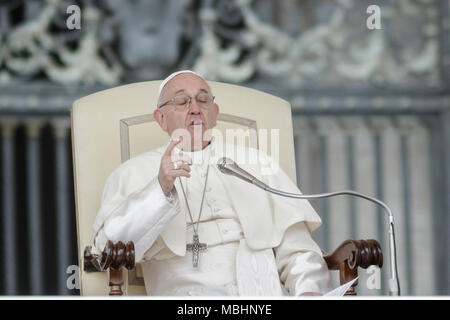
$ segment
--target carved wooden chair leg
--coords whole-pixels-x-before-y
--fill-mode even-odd
[[[112,296],[119,296],[123,295],[122,287],[123,283],[123,271],[112,268],[109,268],[109,282],[110,290],[109,295]]]
[[[383,264],[383,258],[380,244],[375,240],[372,239],[368,240],[345,240],[331,255],[324,255],[324,258],[328,266],[329,270],[339,270],[340,274],[340,283],[341,285],[355,279],[358,275],[358,267],[367,268],[371,265],[376,265],[381,268]],[[355,287],[356,287],[359,281],[355,281],[345,295],[356,295]]]
[[[126,245],[121,241],[114,243],[109,240],[103,251],[100,255],[92,254],[91,246],[85,247],[84,258],[84,271],[89,272],[99,272],[108,270],[109,274],[109,282],[110,290],[109,295],[123,295],[122,287],[123,283],[123,268],[130,270],[134,269],[135,265],[135,256],[134,243],[129,241]]]
[[[340,283],[341,285],[346,283],[354,279],[358,276],[358,272],[357,268],[353,269],[349,268],[347,262],[343,262],[339,265]],[[355,281],[345,294],[346,295],[357,295],[355,288],[358,284],[358,281]]]

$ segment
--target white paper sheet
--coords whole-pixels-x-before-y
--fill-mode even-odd
[[[351,286],[359,277],[359,276],[354,279],[332,290],[327,293],[324,294],[324,296],[344,296],[344,295],[346,292]]]

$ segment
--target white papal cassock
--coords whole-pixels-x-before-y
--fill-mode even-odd
[[[157,179],[161,158],[168,145],[142,154],[124,163],[111,174],[105,185],[101,207],[94,223],[95,249],[101,253],[107,241],[134,241],[137,262],[142,262],[146,290],[149,295],[232,295],[251,296],[298,295],[305,292],[315,292],[324,293],[331,289],[329,273],[320,249],[309,234],[321,224],[321,219],[306,200],[290,199],[270,194],[237,178],[221,174],[216,165],[217,159],[226,156],[235,160],[238,165],[272,187],[294,193],[301,192],[270,156],[258,150],[214,142],[203,150],[194,152],[186,152],[193,160],[190,178],[181,178],[194,221],[197,222],[207,169],[210,165],[201,219],[198,228],[199,242],[207,242],[207,251],[201,251],[198,269],[194,269],[192,263],[192,253],[186,251],[186,244],[192,242],[193,231],[179,179],[175,183],[176,191],[172,199],[164,195]]]

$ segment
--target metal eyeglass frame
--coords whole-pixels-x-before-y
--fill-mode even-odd
[[[196,95],[197,96],[190,96],[186,94],[183,95],[189,98],[189,100],[184,104],[182,109],[176,109],[181,105],[176,105],[174,104],[175,109],[178,111],[183,111],[189,108],[190,105],[192,101],[194,98],[199,106],[200,107],[206,109],[210,107],[214,102],[215,96],[212,96],[211,94],[203,92],[201,92]],[[210,105],[209,104],[207,108],[201,106],[197,98],[200,94],[207,94],[213,97],[212,98]],[[173,103],[177,97],[181,96],[182,95],[177,95],[171,99],[161,104],[158,108],[162,108],[163,107],[169,103]]]

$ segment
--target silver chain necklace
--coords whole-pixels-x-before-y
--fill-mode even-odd
[[[178,177],[185,200],[188,211],[192,224],[194,233],[192,243],[188,243],[186,246],[186,251],[192,251],[193,255],[193,267],[198,268],[199,255],[200,251],[203,251],[207,249],[207,243],[200,243],[198,233],[199,222],[200,222],[202,211],[205,195],[207,182],[209,174],[209,169],[210,167],[208,162],[207,169],[201,202],[198,219],[195,224],[193,218],[184,188],[180,177]],[[212,146],[209,147],[212,148]],[[208,161],[209,163],[209,158]]]

